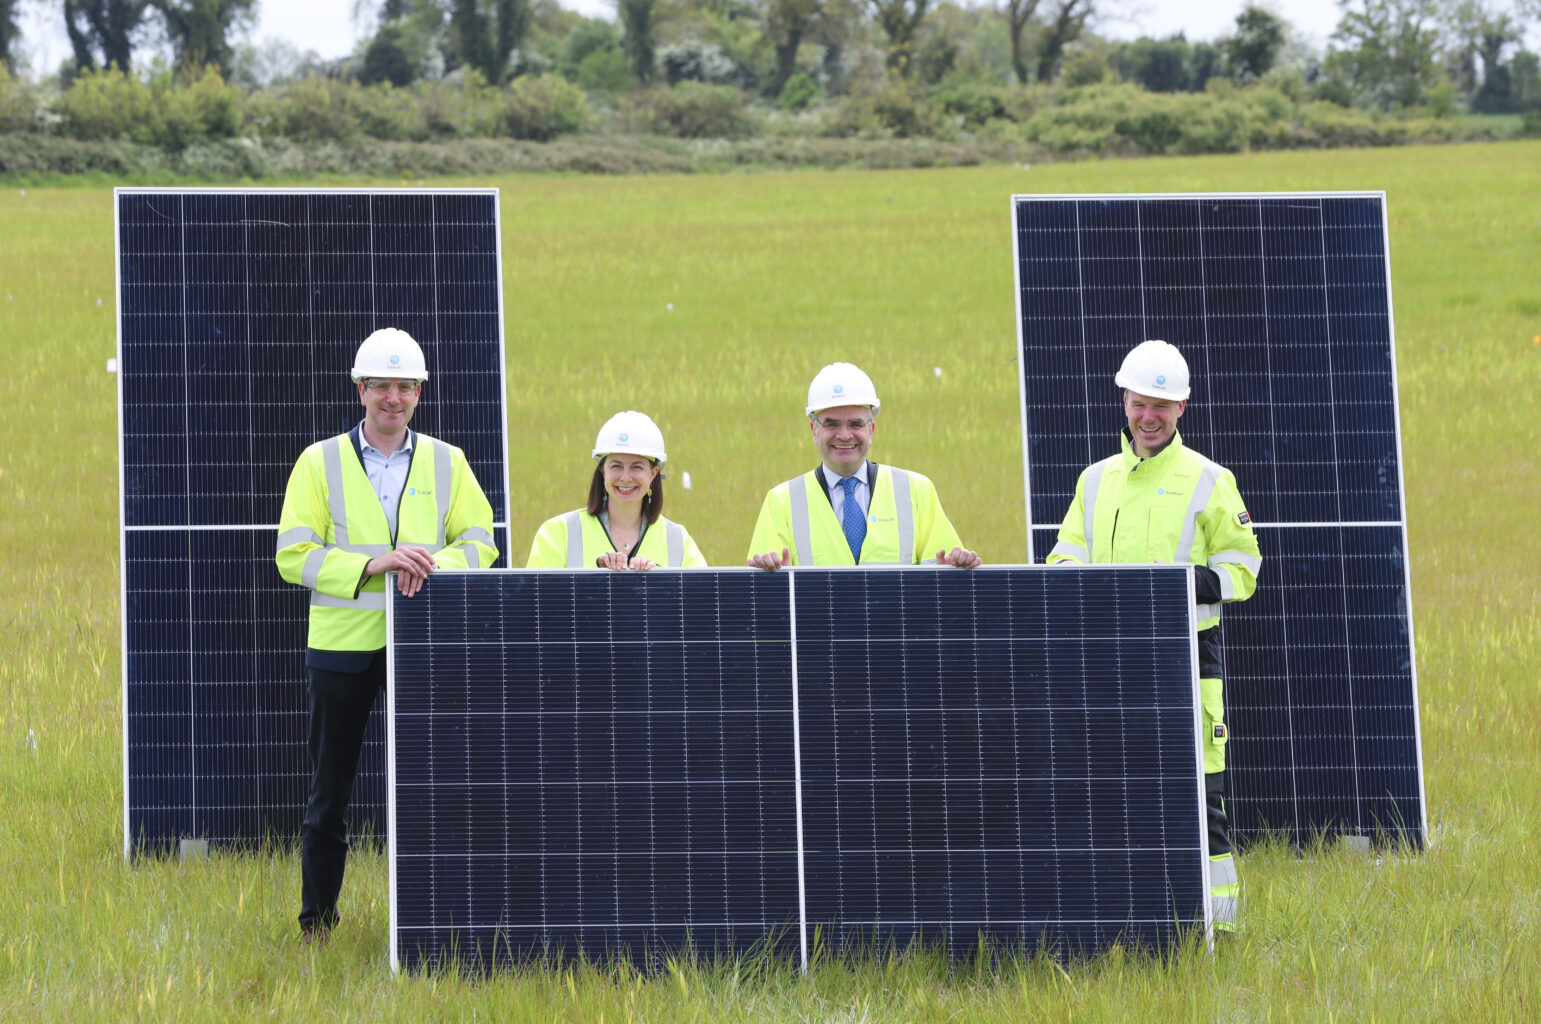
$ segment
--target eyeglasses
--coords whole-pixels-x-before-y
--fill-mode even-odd
[[[363,383],[366,389],[376,395],[383,396],[395,392],[403,396],[415,395],[420,389],[422,382],[414,380],[395,380],[365,379]]]
[[[854,431],[860,431],[872,423],[871,419],[858,418],[842,421],[831,417],[814,420],[818,425],[827,430],[839,430],[842,426]]]

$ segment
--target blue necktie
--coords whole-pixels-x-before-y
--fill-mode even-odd
[[[857,478],[853,476],[842,478],[838,484],[845,492],[842,507],[842,526],[854,560],[859,562],[861,548],[867,531],[865,515],[856,497]]]

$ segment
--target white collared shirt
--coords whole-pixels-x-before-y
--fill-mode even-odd
[[[397,451],[388,456],[373,447],[364,437],[361,425],[360,432],[361,454],[363,466],[370,483],[380,502],[387,519],[392,538],[396,536],[399,501],[408,476],[415,436],[409,428],[402,445]]]
[[[843,522],[842,514],[846,491],[839,483],[843,478],[821,463],[820,470],[829,489],[832,507],[837,523]],[[864,460],[854,475],[856,480],[855,495],[865,517],[870,507],[870,489],[867,484],[868,470],[868,463]]]

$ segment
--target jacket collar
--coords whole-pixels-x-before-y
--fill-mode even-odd
[[[875,487],[878,476],[878,465],[874,460],[866,459],[865,482],[869,489],[869,495],[875,494]],[[823,470],[823,463],[814,469],[813,474],[826,498],[833,505],[830,489]]]
[[[1160,465],[1173,461],[1174,453],[1183,447],[1180,431],[1175,430],[1171,441],[1156,455],[1149,457],[1138,456],[1134,450],[1129,429],[1126,425],[1120,432],[1122,458],[1125,465],[1135,465],[1148,462]]]

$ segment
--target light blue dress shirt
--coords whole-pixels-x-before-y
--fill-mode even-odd
[[[843,478],[821,463],[820,470],[829,489],[834,516],[837,522],[842,522],[842,512],[846,491],[838,482]],[[862,508],[864,517],[870,507],[870,489],[867,484],[868,470],[868,463],[864,460],[854,475],[857,481],[855,489],[856,499]]]
[[[360,433],[362,463],[368,479],[380,502],[387,519],[393,541],[397,532],[397,516],[400,498],[408,476],[415,435],[409,428],[402,446],[395,452],[388,456],[376,449],[364,438],[361,426]]]

